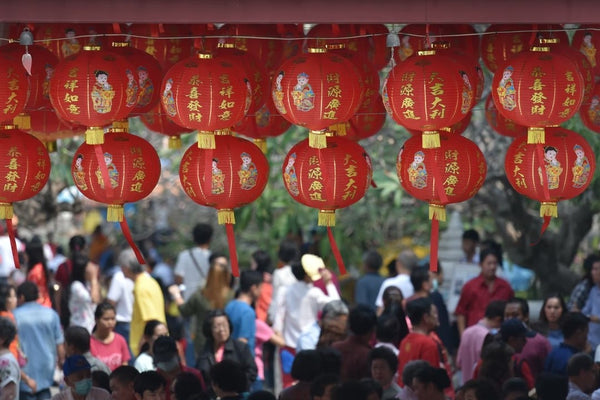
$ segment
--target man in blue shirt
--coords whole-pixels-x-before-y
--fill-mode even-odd
[[[578,312],[570,312],[565,315],[562,325],[562,330],[564,337],[563,342],[549,354],[546,360],[544,368],[545,371],[564,376],[567,376],[567,367],[569,359],[575,354],[584,351],[587,343],[588,332],[589,328],[588,324],[589,320],[586,316]]]
[[[382,264],[382,257],[377,251],[371,250],[364,253],[363,258],[363,263],[365,274],[357,280],[355,287],[355,303],[369,306],[374,310],[376,310],[375,302],[381,285],[385,279],[378,272]]]
[[[50,389],[53,383],[54,370],[57,365],[62,366],[64,359],[64,339],[58,315],[53,309],[37,304],[38,294],[38,287],[32,282],[26,281],[17,288],[18,306],[13,312],[17,325],[21,349],[27,357],[27,363],[24,368],[25,373],[36,382],[37,388],[36,393],[22,381],[20,387],[20,400],[43,400],[51,398]]]
[[[233,327],[232,338],[246,342],[254,356],[256,331],[256,311],[252,308],[252,304],[258,299],[263,278],[261,272],[245,270],[241,274],[239,292],[234,300],[230,301],[225,308],[225,312],[231,321]]]

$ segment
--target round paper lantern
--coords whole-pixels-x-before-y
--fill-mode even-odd
[[[359,41],[357,31],[357,25],[353,24],[316,24],[307,32],[307,48],[327,48],[332,45],[335,46],[343,44],[345,49],[352,52],[356,52],[359,51]]]
[[[467,115],[467,116],[455,124],[449,127],[443,128],[440,130],[448,134],[453,134],[460,135],[464,133],[469,126],[471,121],[472,115],[472,110]],[[408,129],[406,130],[413,135],[421,135],[421,131]]]
[[[134,47],[146,52],[158,60],[162,68],[166,71],[177,63],[190,57],[192,53],[193,40],[187,38],[191,36],[189,25],[179,24],[136,24],[131,27],[132,35],[131,42]]]
[[[580,116],[583,123],[587,128],[596,133],[600,133],[600,85],[596,85],[590,96],[590,99],[582,104],[579,111]]]
[[[367,54],[367,59],[373,66],[376,70],[380,70],[387,66],[391,56],[391,50],[386,43],[389,32],[388,28],[383,24],[360,24],[357,29],[360,36],[358,47],[359,47],[358,54]]]
[[[365,139],[374,135],[382,129],[385,123],[386,117],[386,111],[381,96],[378,95],[375,100],[371,100],[368,102],[364,102],[357,112],[349,121],[345,123],[345,138],[354,141],[358,141]]]
[[[560,53],[550,51],[549,47],[538,47],[528,51],[520,53],[501,66],[494,76],[492,84],[492,94],[497,109],[506,118],[528,127],[528,143],[544,143],[544,127],[558,125],[572,117],[578,110],[582,102],[584,90],[584,80],[575,62]]]
[[[283,42],[283,47],[281,57],[281,63],[302,53],[302,50],[304,46],[304,35],[303,24],[278,24],[277,27],[278,32],[281,38],[287,38]],[[269,71],[269,73],[276,73],[276,71]],[[279,64],[275,66],[281,65]]]
[[[287,61],[281,66],[273,83],[272,92],[273,100],[277,109],[284,118],[295,124],[309,129],[309,142],[311,147],[322,148],[326,146],[324,130],[328,127],[349,120],[360,106],[362,90],[357,72],[351,62],[342,56],[328,53],[323,49],[310,49],[308,54],[302,55]]]
[[[389,112],[396,122],[408,129],[423,131],[422,139],[424,148],[439,147],[439,130],[446,127],[452,126],[467,116],[474,104],[476,79],[473,75],[473,71],[464,71],[464,65],[456,61],[453,57],[438,54],[433,49],[418,54],[395,66],[390,72],[384,85],[383,100]]]
[[[197,56],[189,58],[178,63],[166,72],[162,84],[161,99],[164,112],[178,125],[191,129],[198,130],[198,146],[202,148],[215,148],[214,131],[228,129],[243,118],[250,105],[251,88],[243,70],[228,59],[218,58],[206,53],[202,53]]]
[[[596,24],[586,24],[580,26],[578,30],[573,34],[572,47],[584,55],[593,69],[595,75],[600,77],[600,55],[596,53],[600,42],[599,40],[600,34],[597,29],[600,29],[600,25]]]
[[[149,112],[159,104],[160,98],[160,93],[159,86],[162,81],[163,75],[161,66],[155,58],[149,54],[143,51],[131,46],[129,42],[112,42],[110,51],[127,59],[134,69],[126,70],[127,80],[127,106],[134,104],[131,113],[141,114]]]
[[[26,105],[28,92],[28,82],[26,77],[26,73],[20,61],[11,54],[2,53],[0,56],[0,123],[5,123],[13,120],[17,115],[23,111]]]
[[[169,137],[168,144],[168,149],[177,149],[181,148],[181,135],[187,133],[193,132],[193,130],[181,127],[173,122],[162,109],[161,106],[157,106],[153,111],[141,115],[140,119],[147,128],[152,131]]]
[[[486,99],[485,106],[485,114],[487,122],[494,130],[496,132],[504,136],[512,137],[516,137],[527,134],[527,127],[517,124],[513,121],[505,118],[502,114],[498,112],[494,103],[491,93]]]
[[[215,137],[215,149],[201,149],[193,145],[184,153],[180,165],[179,174],[182,187],[188,196],[195,202],[202,205],[218,209],[218,223],[226,225],[233,274],[238,277],[237,258],[232,224],[236,223],[233,209],[250,203],[258,198],[262,193],[268,180],[269,172],[268,162],[261,150],[250,141],[228,135]]]
[[[50,83],[50,100],[59,117],[69,122],[86,126],[86,144],[102,144],[104,137],[103,126],[107,125],[116,120],[124,119],[135,106],[135,102],[127,102],[127,96],[128,80],[126,70],[132,70],[131,65],[122,57],[113,53],[103,51],[98,47],[86,47],[83,51],[60,62],[56,67]]]
[[[29,111],[30,123],[30,129],[26,130],[26,132],[36,137],[44,143],[49,152],[56,152],[56,140],[76,136],[84,132],[78,128],[58,118],[58,117],[53,109],[40,109],[38,110]]]
[[[36,42],[50,51],[61,60],[78,53],[86,46],[97,46],[102,45],[100,35],[108,33],[109,24],[97,24],[49,23],[43,23],[34,25],[34,35]]]
[[[508,148],[505,161],[505,169],[508,180],[516,191],[527,197],[541,202],[540,215],[545,221],[542,229],[542,233],[549,224],[551,217],[557,217],[557,202],[563,200],[570,199],[582,193],[590,185],[595,169],[595,157],[593,151],[584,138],[572,131],[559,127],[547,128],[545,144],[528,144],[525,137],[517,137]]]

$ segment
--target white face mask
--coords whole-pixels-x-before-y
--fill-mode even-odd
[[[168,361],[158,362],[156,363],[156,367],[161,370],[166,372],[170,372],[177,368],[179,365],[179,361],[178,357],[173,357],[172,359]]]
[[[439,286],[439,283],[437,278],[433,278],[435,279],[432,279],[432,289],[431,291],[433,292],[437,290],[438,290]]]

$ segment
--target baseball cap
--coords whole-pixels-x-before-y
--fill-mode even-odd
[[[84,370],[91,370],[91,366],[84,356],[80,355],[73,355],[66,358],[63,367],[63,372],[64,376],[68,376],[74,373]]]
[[[154,362],[162,362],[169,361],[174,357],[172,356],[178,355],[178,352],[176,344],[175,339],[169,336],[159,336],[155,341],[153,347],[153,358]]]
[[[512,318],[504,321],[501,326],[500,333],[502,340],[506,341],[510,337],[520,336],[529,337],[533,337],[537,334],[533,331],[529,330],[525,323],[520,320],[516,318]]]
[[[312,281],[315,281],[321,278],[320,269],[325,268],[324,262],[322,258],[312,254],[306,254],[302,256],[301,261],[302,266],[307,275],[311,278]]]

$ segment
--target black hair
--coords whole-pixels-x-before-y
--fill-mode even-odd
[[[11,290],[15,290],[13,286],[10,285],[5,283],[1,283],[0,286],[0,311],[8,311],[7,306],[7,300],[10,294]]]
[[[71,237],[68,244],[71,255],[72,257],[74,253],[79,253],[83,251],[86,245],[86,240],[83,236],[79,235],[76,235]]]
[[[397,317],[391,314],[383,314],[377,319],[376,332],[376,339],[380,342],[391,343],[398,347],[400,340],[400,324]]]
[[[485,340],[493,339],[487,343],[484,343],[481,354],[482,363],[480,369],[479,378],[486,378],[490,380],[498,391],[501,389],[502,383],[512,376],[510,368],[511,361],[514,351],[509,345],[502,341],[498,340],[494,340],[492,335],[487,335]]]
[[[122,384],[134,383],[135,379],[140,373],[135,367],[127,365],[122,365],[113,370],[109,376],[109,380],[114,379],[118,381]]]
[[[594,263],[599,262],[600,262],[600,255],[596,254],[597,253],[592,253],[585,258],[583,262],[584,276],[582,280],[586,280],[591,283],[592,283],[591,271]]]
[[[406,304],[406,311],[411,322],[414,326],[420,324],[422,321],[424,316],[430,314],[433,304],[432,300],[426,297],[422,297],[411,301]]]
[[[393,277],[397,275],[396,264],[396,259],[392,259],[386,266],[387,273],[388,277]]]
[[[396,300],[392,298],[392,292],[396,292],[400,294],[398,301],[400,305],[404,299],[402,291],[397,287],[392,285],[393,286],[388,286],[383,292],[382,297],[382,301],[384,305],[384,309],[389,307],[387,306],[391,304],[393,300]]]
[[[211,225],[204,223],[199,223],[194,226],[192,232],[193,240],[195,244],[200,245],[204,245],[209,243],[212,237],[213,229]]]
[[[365,252],[363,256],[363,262],[369,271],[378,271],[381,266],[383,262],[382,257],[377,251],[373,250],[368,250],[370,251]]]
[[[383,312],[380,317],[387,316],[394,316],[397,320],[399,324],[398,339],[398,343],[405,337],[409,334],[409,330],[408,325],[406,319],[406,314],[403,307],[401,303],[393,303],[389,308],[384,308]]]
[[[536,392],[539,400],[564,400],[568,394],[568,378],[567,376],[546,372],[542,372],[536,377],[535,386]]]
[[[410,276],[410,281],[414,289],[414,291],[418,291],[423,289],[423,284],[428,281],[429,281],[430,277],[429,272],[429,268],[420,267],[416,267],[411,271]]]
[[[259,285],[262,283],[263,279],[262,273],[258,271],[244,270],[240,275],[240,289],[239,289],[241,293],[248,293],[252,286]]]
[[[174,399],[181,400],[189,400],[196,394],[204,392],[204,388],[202,383],[198,377],[194,373],[188,372],[182,372],[175,377],[175,383],[173,389],[174,395]]]
[[[285,240],[280,243],[278,252],[278,256],[279,260],[287,264],[293,260],[297,260],[299,257],[299,250],[297,245],[294,241]]]
[[[371,378],[362,378],[359,382],[361,386],[365,389],[367,396],[367,398],[370,394],[374,393],[377,394],[378,399],[381,399],[383,395],[383,389],[380,383]]]
[[[212,366],[209,373],[211,382],[225,392],[229,392],[242,393],[246,391],[248,386],[248,380],[241,366],[238,362],[231,360],[225,359],[220,362]]]
[[[29,281],[25,281],[20,285],[18,286],[17,291],[17,297],[23,296],[25,302],[37,301],[39,295],[39,291],[37,287],[33,282]]]
[[[362,336],[371,333],[375,329],[377,322],[377,317],[375,311],[370,307],[362,304],[358,304],[350,310],[348,321],[350,331],[354,334]]]
[[[548,301],[555,298],[559,300],[560,305],[562,309],[561,315],[559,319],[559,325],[561,325],[564,318],[568,310],[565,302],[562,296],[556,293],[548,294],[544,299],[539,315],[539,321],[547,325],[548,321],[544,310]]]
[[[211,267],[215,259],[222,257],[227,258],[227,257],[224,253],[216,252],[212,252],[209,257],[208,260]]]
[[[2,339],[2,343],[3,347],[8,348],[15,338],[17,332],[15,324],[9,319],[5,317],[0,317],[0,339]]]
[[[155,371],[146,371],[141,373],[135,378],[134,383],[134,392],[142,396],[146,390],[155,391],[162,387],[166,388],[167,383],[165,378],[159,373]]]
[[[97,387],[103,389],[110,393],[110,386],[109,381],[110,383],[109,375],[105,371],[99,370],[94,370],[96,371],[91,371],[92,386]]]
[[[398,368],[398,358],[394,352],[390,349],[386,347],[380,346],[382,347],[377,347],[372,349],[369,353],[368,364],[370,365],[375,360],[380,359],[385,361],[388,365],[391,371],[396,372]]]
[[[46,259],[44,253],[44,249],[42,241],[39,236],[35,235],[26,245],[25,251],[28,259],[27,261],[28,273],[36,264],[41,264],[43,269],[45,279],[48,290],[50,293],[51,283],[50,274],[47,266]]]
[[[317,349],[320,359],[321,373],[326,374],[333,374],[339,376],[341,372],[342,360],[341,352],[333,347],[321,347]]]
[[[105,312],[111,310],[116,313],[115,307],[110,303],[107,301],[103,301],[102,303],[98,304],[94,313],[95,320],[97,320],[101,319]]]
[[[88,352],[90,349],[90,335],[87,329],[83,327],[79,326],[69,326],[64,332],[64,336],[65,344],[74,346],[77,351],[81,354]]]
[[[529,317],[529,306],[527,300],[523,298],[518,297],[514,297],[509,300],[506,304],[519,304],[522,312],[525,317]]]
[[[297,280],[299,281],[303,281],[307,275],[300,261],[299,260],[295,260],[290,263],[292,273]]]
[[[506,301],[500,300],[494,300],[489,303],[485,310],[485,317],[489,319],[493,319],[499,317],[503,320],[504,318],[504,312],[506,305]]]
[[[529,391],[528,385],[527,381],[522,378],[518,377],[512,377],[505,381],[502,386],[503,397],[507,397],[510,393],[519,392],[525,395],[527,395]]]
[[[588,371],[592,369],[594,365],[594,360],[588,354],[582,353],[577,353],[570,358],[567,365],[567,375],[570,377],[574,377],[579,375],[581,371]]]
[[[339,375],[336,374],[326,373],[320,375],[313,380],[310,387],[310,394],[312,399],[316,396],[324,396],[327,386],[339,384],[340,380]]]
[[[316,378],[321,372],[321,356],[317,350],[302,350],[296,354],[292,364],[291,375],[295,380],[309,382]]]
[[[476,380],[472,379],[468,381],[461,387],[460,391],[475,390],[475,395],[477,399],[484,400],[500,400],[498,388],[496,386],[492,381],[486,378],[479,378]]]
[[[336,386],[332,393],[332,400],[363,400],[367,399],[369,392],[365,385],[358,381],[348,381]]]
[[[580,312],[568,312],[567,314],[566,312],[562,321],[561,330],[565,339],[571,338],[576,332],[580,330],[584,330],[589,324],[590,319],[586,316]]]
[[[443,390],[450,386],[450,378],[449,378],[446,370],[442,368],[436,368],[432,366],[428,365],[417,371],[414,378],[424,384],[432,383],[438,391],[443,392]]]
[[[257,265],[256,270],[262,272],[272,273],[273,269],[271,256],[265,251],[260,249],[255,251],[251,254],[252,258]]]
[[[69,326],[71,313],[69,306],[69,302],[71,294],[71,289],[74,282],[78,281],[85,285],[85,271],[89,261],[89,258],[84,254],[80,252],[73,252],[71,258],[71,265],[72,265],[70,278],[70,282],[66,289],[62,291],[60,308],[61,306],[61,311],[60,315],[62,326]]]
[[[209,311],[205,318],[203,322],[202,331],[208,343],[213,343],[212,326],[213,322],[215,318],[220,317],[226,317],[229,326],[230,334],[233,332],[233,327],[230,319],[224,311],[219,309]]]
[[[480,243],[480,263],[482,263],[488,255],[492,254],[496,256],[499,266],[502,266],[503,258],[502,254],[503,252],[502,245],[495,241],[491,239],[486,239]]]
[[[490,255],[491,255],[495,256],[499,264],[500,264],[500,256],[497,250],[497,249],[490,247],[485,247],[480,250],[480,254],[479,257],[480,263],[483,263],[486,258]]]
[[[168,326],[166,324],[158,320],[149,320],[145,325],[143,333],[143,337],[148,338],[152,337],[157,326],[162,325]],[[146,340],[140,349],[140,353],[146,352],[150,350],[150,346],[148,342]]]
[[[266,390],[261,390],[250,393],[246,399],[247,400],[277,400],[274,394]]]
[[[480,237],[478,232],[474,229],[467,229],[469,230],[465,230],[462,235],[462,239],[465,240],[465,239],[472,240],[478,243],[480,241]]]
[[[413,378],[416,376],[417,372],[429,365],[428,361],[420,360],[414,360],[408,362],[405,366],[402,372],[402,380],[405,385],[412,385]]]

